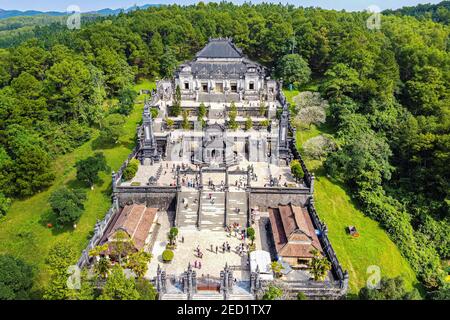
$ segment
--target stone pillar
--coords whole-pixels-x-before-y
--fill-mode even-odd
[[[233,283],[234,281],[233,272],[230,268],[228,271],[228,289],[229,293],[233,293]]]
[[[253,271],[250,276],[250,291],[253,295],[255,291],[255,274]]]
[[[117,212],[120,208],[119,205],[119,201],[117,195],[113,194],[113,207]]]
[[[346,269],[344,272],[344,277],[341,283],[341,290],[342,288],[344,292],[346,292],[348,288],[349,276],[348,272]]]
[[[192,281],[192,291],[193,293],[197,293],[197,282],[196,271],[192,271],[191,277]]]
[[[255,289],[258,290],[261,288],[260,275],[259,266],[257,265],[255,276]]]
[[[159,295],[160,294],[161,296],[162,291],[162,287],[161,270],[159,263],[157,268],[156,283],[156,289]]]
[[[116,187],[116,175],[114,171],[112,171],[112,187],[113,193]]]
[[[222,294],[226,290],[225,287],[225,271],[221,270],[223,271],[220,271],[220,291]]]
[[[310,177],[310,187],[309,187],[311,195],[314,193],[314,178],[315,180],[314,174],[311,174]]]
[[[163,271],[161,273],[161,287],[162,293],[166,293],[167,291],[167,284],[166,273],[167,272]]]
[[[177,165],[176,170],[176,185],[178,189],[180,186],[180,167],[181,166]]]

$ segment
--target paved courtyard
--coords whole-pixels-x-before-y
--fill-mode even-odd
[[[185,271],[190,262],[193,267],[195,261],[201,261],[201,268],[195,269],[199,277],[209,275],[218,278],[226,263],[230,266],[240,266],[248,268],[248,255],[244,254],[240,257],[236,251],[236,247],[243,242],[235,237],[233,232],[231,236],[224,231],[196,230],[187,230],[181,229],[178,236],[174,259],[171,263],[164,263],[162,260],[162,254],[168,242],[167,238],[167,234],[170,228],[170,224],[165,216],[161,216],[159,222],[161,226],[154,245],[152,251],[153,258],[149,264],[149,269],[146,275],[148,277],[155,277],[158,264],[168,274],[179,275]],[[233,274],[238,281],[249,279],[249,271],[235,270]],[[222,244],[227,241],[231,247],[231,252],[222,253]],[[201,259],[195,256],[195,250],[199,246],[203,254],[203,258]],[[217,255],[215,252],[215,246],[219,247]],[[211,252],[211,243],[213,246],[213,252]],[[180,241],[184,236],[184,243]]]

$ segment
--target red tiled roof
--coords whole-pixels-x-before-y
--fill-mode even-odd
[[[297,207],[290,205],[280,205],[276,208],[269,208],[269,218],[271,223],[275,245],[277,252],[280,256],[302,258],[311,258],[313,255],[309,252],[315,249],[322,253],[322,250],[319,240],[315,232],[312,221],[306,208]]]
[[[145,241],[148,235],[155,218],[157,210],[156,208],[148,208],[144,205],[132,204],[134,205],[126,206],[124,207],[114,226],[108,235],[108,241],[118,230],[122,230],[126,232],[134,242],[135,246],[137,250],[141,250],[145,246]]]

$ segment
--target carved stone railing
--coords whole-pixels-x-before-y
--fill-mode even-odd
[[[282,194],[310,194],[309,188],[300,188],[280,187],[253,187],[253,186],[248,189],[251,193]]]

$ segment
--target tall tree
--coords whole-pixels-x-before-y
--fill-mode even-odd
[[[95,155],[82,160],[77,161],[75,165],[77,172],[77,180],[85,182],[92,188],[95,183],[99,181],[98,173],[107,169],[106,159],[102,153],[96,153]]]
[[[30,299],[31,290],[32,288],[34,275],[31,267],[23,261],[10,255],[2,255],[0,257],[0,300],[15,300]]]
[[[283,78],[285,84],[291,84],[297,87],[307,83],[310,80],[311,72],[307,62],[298,54],[290,54],[283,56],[279,63],[277,70],[278,77]]]
[[[112,269],[110,274],[105,284],[102,289],[102,293],[99,298],[101,300],[138,300],[140,297],[139,293],[136,288],[135,280],[132,278],[127,278],[123,270],[119,265],[115,265]]]

